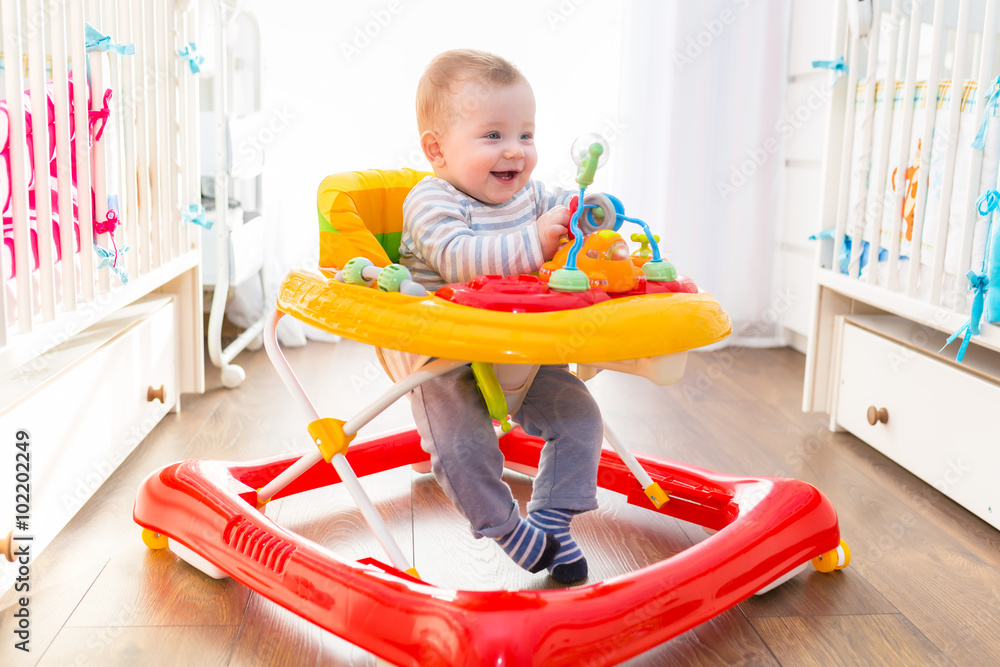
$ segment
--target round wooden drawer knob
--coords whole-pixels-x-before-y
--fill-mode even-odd
[[[150,402],[157,400],[162,404],[165,402],[165,389],[163,384],[159,388],[155,388],[151,386],[147,388],[147,401]]]
[[[869,424],[873,426],[878,423],[887,424],[889,417],[888,412],[886,408],[877,408],[874,406],[870,406],[867,411],[867,419]]]
[[[0,539],[0,553],[5,557],[7,561],[11,562],[15,561],[13,545],[13,530],[5,537]]]

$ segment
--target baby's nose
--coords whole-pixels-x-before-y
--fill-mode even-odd
[[[507,159],[521,159],[524,155],[524,151],[522,146],[517,143],[506,145],[503,155]]]

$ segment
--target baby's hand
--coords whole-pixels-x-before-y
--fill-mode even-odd
[[[561,237],[568,233],[568,226],[572,215],[566,206],[556,206],[537,218],[536,223],[539,238],[545,260],[551,259],[558,247],[558,242]]]

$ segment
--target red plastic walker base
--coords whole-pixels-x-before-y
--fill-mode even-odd
[[[140,525],[179,542],[248,587],[327,630],[394,663],[406,665],[512,665],[613,664],[643,652],[723,612],[814,557],[836,548],[840,542],[836,512],[826,497],[814,487],[794,479],[735,477],[641,455],[636,458],[671,498],[660,510],[654,510],[633,476],[613,451],[603,450],[598,475],[599,486],[625,495],[629,503],[720,531],[700,543],[664,561],[613,579],[568,589],[470,591],[439,588],[373,560],[346,561],[272,522],[255,508],[255,492],[297,460],[295,455],[241,463],[193,460],[172,464],[152,473],[138,489],[133,518]],[[347,456],[358,477],[427,460],[415,429],[351,445]],[[516,430],[499,440],[507,461],[536,469],[543,442]],[[275,497],[284,497],[341,481],[331,466],[321,461]]]

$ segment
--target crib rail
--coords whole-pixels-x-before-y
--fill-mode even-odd
[[[196,226],[186,223],[190,207],[201,202],[196,156],[197,132],[193,110],[197,108],[197,78],[189,62],[177,53],[189,43],[197,43],[196,13],[193,0],[0,0],[3,61],[3,88],[9,119],[5,158],[10,165],[9,204],[4,207],[5,237],[0,269],[0,371],[24,363],[99,318],[198,264]]]
[[[839,174],[825,181],[821,208],[834,211],[832,236],[819,251],[820,281],[865,303],[921,321],[944,331],[957,328],[969,317],[971,302],[967,272],[982,270],[984,236],[990,219],[979,214],[977,200],[986,188],[1000,188],[997,178],[1000,136],[989,138],[986,150],[969,149],[969,129],[996,123],[997,109],[987,107],[986,98],[1000,73],[996,60],[998,0],[875,0],[872,27],[865,35],[847,29],[842,53],[850,70],[836,85],[846,87],[843,115],[844,139],[829,163],[838,166]],[[1000,350],[1000,332],[990,325],[979,340]]]

